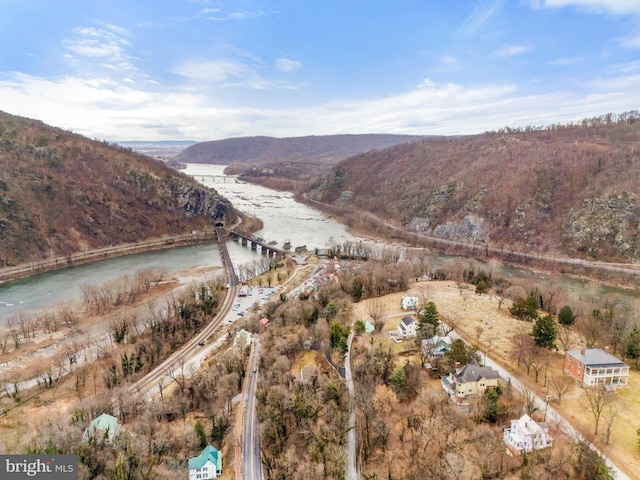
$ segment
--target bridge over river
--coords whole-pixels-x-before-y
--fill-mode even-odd
[[[256,236],[235,230],[231,230],[230,233],[232,239],[236,241],[240,240],[243,246],[249,244],[252,250],[257,250],[260,246],[261,253],[269,255],[273,255],[277,257],[283,257],[289,252],[269,244],[263,239]]]

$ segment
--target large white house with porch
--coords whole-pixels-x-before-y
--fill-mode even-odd
[[[504,430],[503,436],[503,440],[510,453],[519,454],[547,448],[552,446],[552,440],[547,426],[545,422],[535,422],[529,415],[525,414],[519,419],[515,420],[511,420],[511,427]]]

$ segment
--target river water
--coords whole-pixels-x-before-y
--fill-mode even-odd
[[[21,312],[28,313],[51,307],[57,303],[81,298],[83,285],[100,285],[111,279],[145,268],[162,268],[172,274],[196,267],[222,267],[222,261],[216,244],[212,243],[143,253],[116,258],[56,271],[0,285],[0,328],[10,319]],[[275,191],[264,187],[237,181],[236,177],[223,175],[225,166],[215,165],[190,164],[183,171],[205,185],[212,187],[232,202],[242,212],[262,218],[265,227],[256,234],[268,241],[276,241],[278,247],[289,241],[293,247],[304,245],[311,250],[358,239],[347,232],[346,227],[317,210],[295,201],[291,193]],[[234,264],[240,266],[262,260],[264,255],[229,240],[227,247]],[[567,277],[561,277],[561,288],[571,290],[581,294],[589,290],[589,283]],[[534,273],[507,266],[499,266],[499,274],[506,277],[531,277]],[[637,301],[638,293],[634,290],[604,288],[600,294],[617,294]],[[437,266],[450,260],[448,256],[435,254],[432,261]],[[544,275],[538,279],[544,284]]]
[[[171,274],[197,267],[221,267],[222,263],[217,245],[212,243],[143,253],[110,259],[47,273],[0,285],[0,328],[7,320],[21,313],[29,313],[51,307],[57,303],[81,298],[83,285],[100,285],[111,279],[145,268],[162,268]],[[279,247],[289,240],[292,247],[306,245],[309,249],[325,247],[332,243],[342,243],[347,240],[356,240],[346,230],[345,226],[314,209],[294,201],[292,194],[272,190],[259,186],[246,183],[238,183],[236,177],[225,177],[223,173],[225,166],[217,165],[189,165],[183,171],[202,183],[215,189],[232,202],[234,206],[243,212],[261,218],[265,227],[256,234],[268,241],[276,241]],[[234,264],[240,266],[265,259],[263,255],[230,240],[227,246]]]

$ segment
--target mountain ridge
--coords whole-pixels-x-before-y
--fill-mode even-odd
[[[168,167],[160,161],[105,142],[99,142],[37,121],[0,112],[0,250],[0,266],[8,266],[76,252],[213,227],[215,222],[233,222],[240,216],[230,203],[214,190],[200,185],[193,179]]]
[[[383,148],[424,138],[426,136],[383,134],[342,134],[340,135],[326,135],[278,138],[265,136],[239,137],[198,143],[187,148],[174,158],[171,164],[194,163],[234,164],[234,163],[263,165],[282,162],[312,163],[330,165],[350,156],[365,151]]]
[[[367,211],[408,230],[439,238],[526,252],[534,251],[559,255],[608,260],[634,261],[640,258],[640,198],[636,190],[640,181],[640,115],[636,111],[617,116],[605,115],[573,125],[547,127],[542,129],[509,129],[477,135],[425,139],[351,157],[340,162],[304,191],[309,198],[350,211]]]

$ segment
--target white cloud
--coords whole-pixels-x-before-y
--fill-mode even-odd
[[[496,55],[500,57],[511,57],[519,55],[529,51],[533,50],[533,46],[519,45],[507,45],[501,49],[496,52]]]
[[[286,73],[291,73],[299,70],[302,66],[301,62],[285,58],[278,58],[275,63],[275,67],[279,70]]]
[[[640,15],[640,1],[636,0],[534,0],[532,6],[551,8],[556,8],[572,6],[580,8],[591,12],[600,13],[604,12],[619,15]]]
[[[444,55],[441,59],[442,64],[447,65],[454,65],[458,64],[458,59],[454,57],[448,55]]]
[[[233,78],[238,79],[256,75],[254,69],[241,62],[230,60],[212,60],[190,59],[173,68],[172,72],[195,82],[206,84],[223,84]]]
[[[549,62],[552,65],[568,66],[577,64],[581,63],[585,61],[585,58],[581,57],[566,57],[562,58],[559,58]]]
[[[111,69],[134,70],[133,66],[130,62],[130,57],[127,51],[131,45],[125,37],[129,35],[129,31],[111,24],[102,24],[98,27],[77,27],[73,29],[74,37],[63,41],[69,53],[63,54],[63,58],[72,63],[79,65],[78,59],[82,58],[85,63],[93,59],[100,60],[103,68]]]
[[[464,36],[468,36],[472,35],[488,20],[501,9],[504,2],[504,0],[494,0],[489,3],[485,1],[482,5],[473,4],[473,11],[464,21],[462,25],[458,29],[456,33]]]
[[[424,134],[451,134],[474,133],[510,126],[539,125],[580,119],[610,112],[623,112],[640,103],[640,92],[637,88],[640,78],[637,74],[597,80],[588,84],[586,92],[560,91],[544,94],[526,94],[513,85],[490,84],[486,85],[439,84],[427,79],[411,91],[385,98],[363,101],[340,99],[305,108],[269,108],[263,109],[218,105],[222,99],[211,99],[196,91],[169,90],[157,85],[136,86],[129,81],[117,83],[108,78],[84,79],[69,77],[51,80],[16,73],[10,80],[0,81],[0,96],[6,111],[39,119],[92,137],[123,140],[167,138],[163,132],[170,132],[171,138],[192,138],[201,140],[259,134],[282,136],[317,134],[378,132]]]
[[[607,69],[607,73],[617,75],[623,74],[624,75],[640,71],[640,59],[635,61],[627,62],[622,64],[612,65]]]
[[[630,36],[620,39],[620,44],[623,48],[636,49],[640,49],[640,34],[636,33],[634,36]]]
[[[263,69],[262,62],[246,56],[240,60],[225,59],[221,60],[205,60],[197,58],[190,59],[171,69],[171,72],[189,80],[197,89],[205,86],[230,88],[235,87],[256,90],[279,89],[295,89],[296,85],[286,82],[267,78],[259,72]],[[288,60],[282,66],[294,70],[297,62]]]

